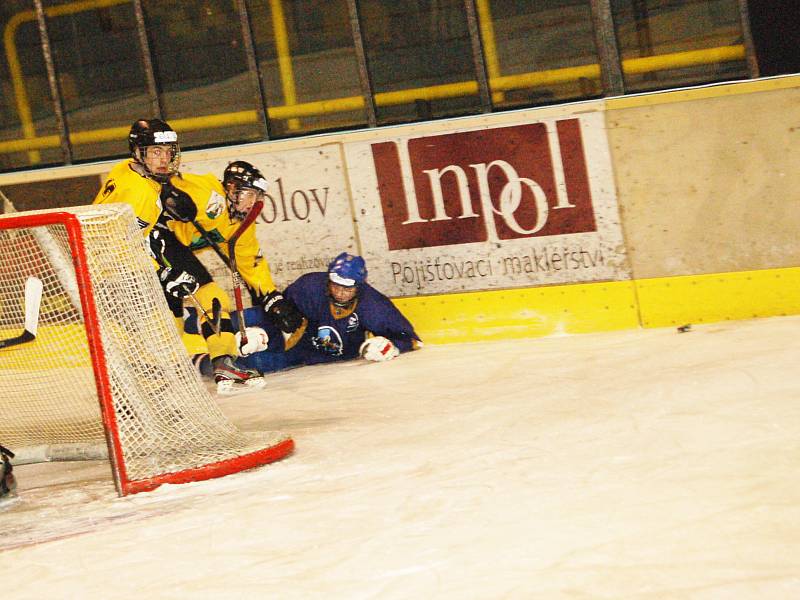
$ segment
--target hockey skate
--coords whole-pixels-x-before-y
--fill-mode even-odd
[[[217,393],[221,395],[231,395],[248,391],[253,391],[261,389],[266,385],[266,381],[258,371],[238,365],[232,356],[222,356],[214,359],[214,378],[217,385]]]

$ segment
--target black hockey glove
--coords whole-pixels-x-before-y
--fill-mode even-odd
[[[163,207],[167,215],[171,218],[184,222],[190,222],[197,218],[197,207],[189,195],[185,192],[176,188],[170,182],[164,182],[161,187],[160,198]]]
[[[293,301],[284,297],[278,290],[272,292],[262,299],[262,304],[267,316],[272,322],[276,326],[282,331],[290,334],[296,331],[303,323],[303,316]]]
[[[181,299],[186,297],[194,293],[199,289],[199,285],[195,277],[186,271],[176,271],[169,267],[163,267],[158,270],[159,278],[166,293],[176,298]]]

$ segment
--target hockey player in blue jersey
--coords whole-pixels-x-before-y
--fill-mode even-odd
[[[284,296],[293,302],[309,322],[302,339],[286,351],[282,333],[266,318],[263,310],[258,307],[246,309],[247,343],[240,347],[240,362],[248,367],[265,373],[289,367],[361,358],[371,361],[380,362],[391,360],[400,354],[420,347],[422,343],[409,322],[387,297],[367,283],[367,268],[362,257],[344,252],[337,256],[329,265],[327,272],[317,272],[303,275],[285,289]],[[187,331],[192,328],[187,322]]]

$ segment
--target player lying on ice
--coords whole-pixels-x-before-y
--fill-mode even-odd
[[[268,318],[281,330],[292,333],[302,326],[302,316],[275,288],[266,262],[262,259],[252,221],[241,231],[248,218],[256,216],[249,211],[264,195],[267,183],[258,169],[243,161],[232,162],[225,170],[222,183],[213,175],[182,174],[179,170],[180,152],[177,135],[167,123],[158,119],[135,121],[128,136],[131,157],[113,168],[95,199],[95,203],[125,202],[132,206],[140,227],[148,241],[168,305],[175,316],[179,329],[183,327],[183,305],[186,300],[201,308],[200,330],[206,341],[219,394],[230,394],[242,389],[263,387],[265,382],[258,371],[244,367],[236,361],[237,345],[230,316],[231,300],[194,254],[213,246],[230,265],[228,241],[235,234],[239,236],[235,245],[234,258],[242,277],[260,303]]]
[[[367,270],[363,258],[343,252],[331,262],[326,272],[317,272],[304,275],[288,286],[284,293],[287,299],[295,304],[308,322],[304,334],[293,347],[286,349],[285,336],[258,308],[246,308],[247,342],[240,350],[242,363],[261,372],[270,372],[289,367],[361,358],[379,362],[391,360],[401,353],[419,348],[422,343],[409,322],[387,297],[367,283]],[[193,360],[203,374],[210,375],[211,371],[207,355],[196,355]],[[186,324],[186,332],[196,331],[196,313],[190,312]]]

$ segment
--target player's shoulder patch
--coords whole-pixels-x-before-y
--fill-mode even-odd
[[[221,214],[225,208],[225,198],[214,190],[212,192],[206,205],[205,212],[208,218],[215,219]]]
[[[109,178],[103,187],[102,196],[103,198],[107,198],[116,189],[116,185],[115,181],[111,178]]]

